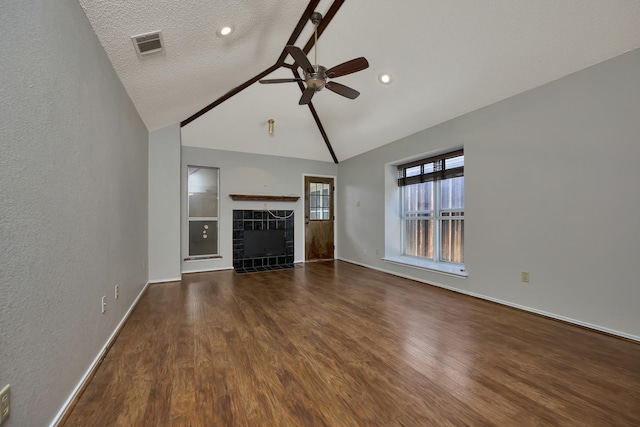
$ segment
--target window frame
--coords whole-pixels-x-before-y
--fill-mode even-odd
[[[442,208],[442,183],[447,180],[461,177],[464,179],[464,150],[461,149],[398,165],[398,183],[400,194],[399,200],[400,204],[399,213],[401,224],[400,228],[401,232],[400,240],[401,256],[435,263],[461,267],[459,271],[464,271],[464,180],[463,183],[463,206],[459,208]],[[431,257],[407,254],[406,250],[407,228],[408,221],[419,221],[422,220],[432,220]],[[462,220],[462,262],[443,260],[442,255],[444,221],[449,221],[452,225],[454,220]],[[425,183],[432,183],[431,199],[431,209],[405,210],[406,187]],[[447,169],[447,160],[458,158],[462,155],[462,166],[457,166]],[[413,168],[413,172],[417,166],[421,166],[419,174],[412,173],[408,174],[407,170]],[[433,167],[424,168],[427,165],[433,165]],[[449,217],[442,215],[449,213]],[[461,215],[452,215],[459,212]]]
[[[188,164],[186,167],[187,180],[186,215],[186,237],[187,241],[186,252],[187,260],[207,259],[220,257],[220,171],[220,167],[206,166],[192,164]],[[215,184],[216,188],[216,210],[217,216],[192,216],[190,211],[191,207],[190,198],[191,193],[189,185],[189,171],[194,168],[203,169],[211,169],[216,171],[216,180]],[[215,222],[216,234],[216,248],[215,253],[195,255],[191,254],[190,228],[191,222],[206,221]]]
[[[332,221],[333,211],[331,200],[332,198],[332,184],[329,182],[310,182],[310,186],[315,185],[317,190],[318,185],[322,186],[319,194],[314,194],[309,187],[309,212],[308,221]],[[327,194],[323,193],[326,189]],[[318,213],[320,213],[320,217],[318,217]]]

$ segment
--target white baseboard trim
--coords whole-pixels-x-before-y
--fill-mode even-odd
[[[72,402],[74,401],[79,393],[90,379],[96,367],[102,360],[128,318],[151,283],[147,282],[131,305],[130,307],[102,348],[85,373],[60,410],[51,423],[49,427],[58,427],[58,425],[62,420]]]
[[[544,311],[503,300],[468,291],[434,282],[425,280],[420,278],[395,272],[366,264],[343,258],[338,258],[339,260],[400,277],[449,290],[481,299],[533,313],[546,317],[559,320],[586,328],[631,340],[640,342],[640,336],[637,336],[600,326]]]
[[[149,284],[155,284],[171,282],[181,281],[181,277],[177,277],[179,278],[175,278],[161,279],[149,281]]]

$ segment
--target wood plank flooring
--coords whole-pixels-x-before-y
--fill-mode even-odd
[[[229,271],[186,275],[182,283],[151,285],[68,418],[65,426],[414,426],[640,426],[640,345],[474,298],[337,261],[308,264],[291,270],[239,275]]]

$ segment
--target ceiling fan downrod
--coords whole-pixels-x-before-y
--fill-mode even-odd
[[[318,12],[313,12],[310,17],[310,21],[314,24],[314,60],[313,71],[305,71],[304,73],[307,86],[315,91],[320,91],[325,87],[326,81],[326,68],[318,64],[318,27],[322,19],[322,14]]]
[[[313,12],[310,17],[310,19],[314,26],[314,55],[315,65],[317,68],[318,64],[318,59],[317,61],[318,53],[318,37],[317,33],[318,27],[322,19],[322,14],[318,12]]]

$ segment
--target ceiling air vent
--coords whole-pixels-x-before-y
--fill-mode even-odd
[[[164,48],[163,40],[161,31],[157,31],[159,32],[154,32],[135,36],[131,37],[133,43],[137,53],[140,58],[151,55],[163,52]]]

